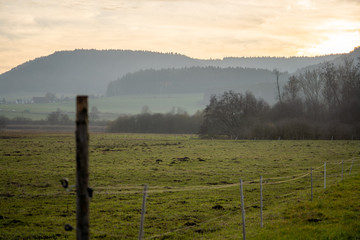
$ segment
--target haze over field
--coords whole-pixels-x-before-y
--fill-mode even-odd
[[[29,100],[35,96],[42,96],[49,92],[61,96],[83,94],[102,96],[139,95],[191,94],[196,93],[202,96],[192,104],[194,105],[201,101],[205,104],[208,100],[209,96],[213,94],[221,94],[225,91],[232,90],[239,92],[249,91],[273,104],[275,100],[276,77],[273,70],[278,68],[280,72],[279,80],[281,85],[287,81],[290,75],[308,68],[313,68],[327,61],[338,65],[342,63],[344,58],[350,58],[356,61],[360,54],[360,47],[348,54],[329,55],[318,57],[295,57],[287,58],[283,57],[225,58],[221,60],[201,60],[188,57],[184,55],[169,53],[168,54],[145,51],[115,50],[86,50],[62,51],[27,62],[7,72],[0,75],[0,97]]]

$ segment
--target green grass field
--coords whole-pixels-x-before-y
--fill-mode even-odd
[[[203,103],[203,94],[199,93],[192,94],[182,94],[160,95],[129,95],[113,97],[97,98],[89,98],[89,112],[93,106],[96,106],[101,113],[99,114],[100,120],[114,120],[120,114],[139,114],[144,106],[148,106],[151,112],[156,113],[165,113],[169,112],[174,108],[181,108],[190,114],[194,114],[196,111],[204,109],[207,103]],[[75,101],[71,101],[67,102],[30,104],[0,104],[0,116],[4,116],[9,118],[20,117],[29,118],[33,120],[45,120],[48,114],[55,111],[60,110],[68,113],[70,117],[74,118],[75,114]]]
[[[149,185],[144,231],[145,239],[242,239],[241,214],[239,179],[243,179],[246,217],[247,239],[360,239],[360,141],[257,141],[203,140],[194,135],[90,134],[89,150],[90,172],[90,186],[94,188],[94,195],[90,204],[90,229],[91,239],[137,239],[139,230],[143,185]],[[64,225],[68,223],[75,227],[76,219],[76,191],[65,191],[59,182],[63,177],[69,178],[70,185],[75,184],[75,136],[71,134],[28,134],[0,133],[0,239],[75,239],[75,231],[64,231]],[[263,175],[264,227],[260,228],[259,178]],[[313,168],[314,199],[310,202],[310,168]],[[324,161],[327,166],[326,190],[324,188]]]

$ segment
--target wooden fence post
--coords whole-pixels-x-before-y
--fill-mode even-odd
[[[77,103],[76,126],[76,182],[77,204],[77,240],[86,240],[90,239],[89,232],[89,206],[88,183],[88,138],[89,140],[88,131],[88,101],[87,96],[77,96]]]
[[[324,189],[326,189],[326,161],[324,164]]]
[[[260,226],[262,229],[263,225],[263,196],[262,181],[262,176],[260,176]]]
[[[243,182],[241,178],[240,181],[240,189],[241,201],[241,205],[242,219],[243,235],[243,240],[246,240],[246,236],[245,223],[245,208],[244,204],[243,187]]]
[[[312,167],[310,170],[311,185],[311,202],[313,199],[313,182],[312,171]]]
[[[143,239],[144,229],[143,231],[145,218],[146,208],[146,204],[147,190],[148,186],[146,183],[144,186],[143,199],[142,203],[141,218],[140,224],[139,237],[138,239],[141,240]]]

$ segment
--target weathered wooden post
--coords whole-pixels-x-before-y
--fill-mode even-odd
[[[146,184],[144,185],[143,198],[142,204],[141,217],[140,226],[139,235],[138,239],[141,240],[143,239],[144,233],[144,226],[146,210],[146,205],[147,191],[148,185]]]
[[[262,176],[260,176],[260,226],[262,229],[263,225],[263,195],[262,180]]]
[[[326,189],[326,161],[324,164],[324,189]]]
[[[246,232],[245,215],[245,208],[244,203],[243,186],[243,182],[241,178],[240,181],[240,188],[241,202],[241,206],[242,220],[243,236],[243,240],[246,240]]]
[[[90,239],[89,232],[89,206],[88,183],[88,142],[89,138],[88,133],[88,100],[87,96],[77,96],[77,103],[76,126],[76,181],[77,203],[77,240],[83,240]]]
[[[313,199],[313,180],[312,171],[312,167],[310,170],[311,185],[311,202]]]

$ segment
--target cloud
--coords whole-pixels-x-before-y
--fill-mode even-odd
[[[353,36],[355,32],[360,30],[360,0],[271,0],[267,1],[259,0],[196,0],[134,0],[130,1],[120,0],[69,0],[57,1],[35,0],[20,0],[14,1],[0,0],[0,44],[5,47],[18,46],[7,58],[0,57],[0,62],[5,61],[7,65],[19,64],[32,58],[58,50],[79,48],[120,49],[142,49],[146,50],[180,52],[197,58],[216,58],[230,56],[284,55],[286,56],[299,54],[300,50],[312,49],[316,46],[329,41],[334,35]],[[17,63],[9,63],[15,61],[15,55]],[[350,35],[344,33],[349,31]]]
[[[33,21],[33,25],[34,27],[43,28],[55,28],[66,27],[70,27],[74,25],[79,24],[81,21],[78,20],[78,18],[71,18],[71,16],[66,17],[64,16],[56,16],[44,15],[40,15],[38,16],[34,16]]]

